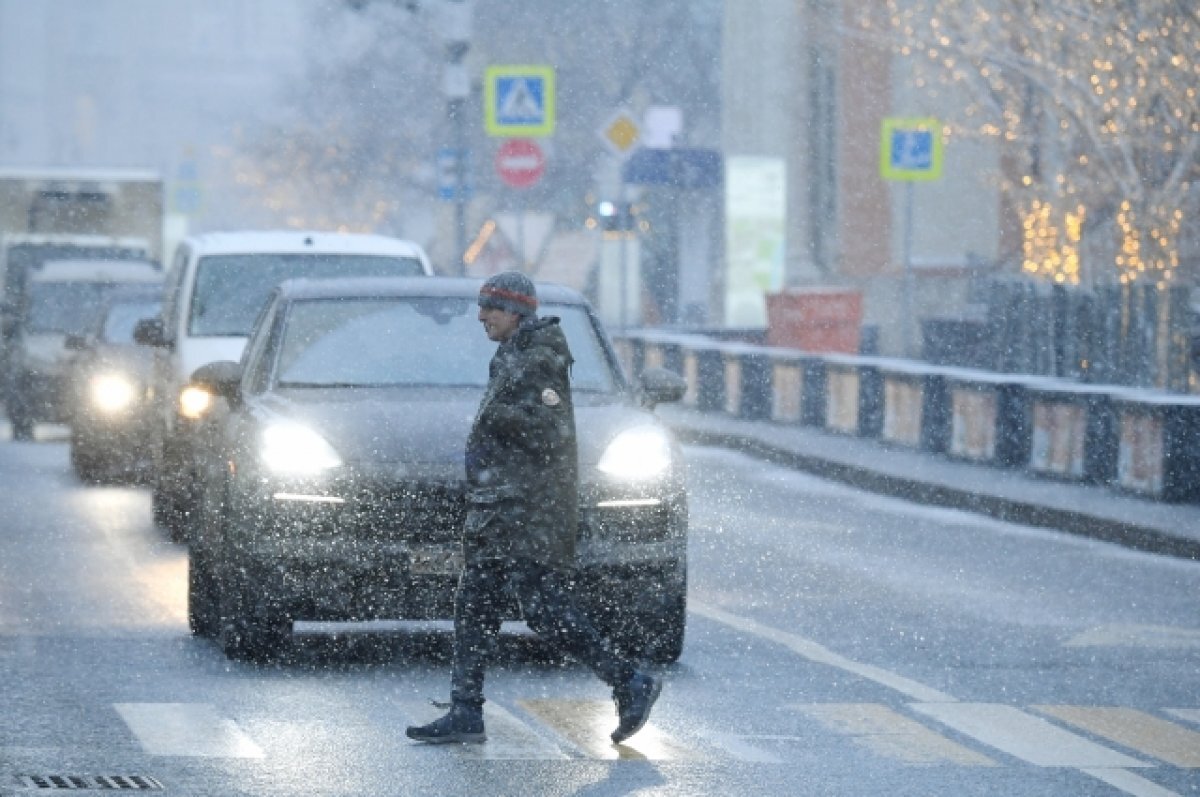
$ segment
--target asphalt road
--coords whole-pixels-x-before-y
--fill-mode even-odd
[[[148,491],[141,486],[82,486],[71,476],[62,440],[0,444],[0,796],[53,792],[54,777],[76,776],[76,787],[143,785],[173,795],[614,795],[623,794],[1156,795],[1200,793],[1200,564],[863,493],[719,449],[687,448],[693,485],[689,635],[682,662],[663,671],[668,682],[649,726],[624,747],[607,743],[615,719],[606,689],[584,669],[557,659],[516,626],[489,681],[488,744],[450,749],[413,745],[403,737],[403,726],[438,715],[428,700],[447,696],[448,625],[301,626],[292,659],[270,667],[227,662],[214,644],[188,636],[185,611],[186,548],[171,543],[151,523]]]

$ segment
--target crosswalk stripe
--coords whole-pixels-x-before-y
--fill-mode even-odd
[[[1111,624],[1093,628],[1079,633],[1064,643],[1066,647],[1135,647],[1151,649],[1200,649],[1200,630],[1167,626],[1128,624]]]
[[[1131,708],[1113,707],[1090,707],[1055,705],[1040,705],[1032,707],[1040,712],[1127,747],[1182,768],[1200,768],[1200,734],[1171,722]]]
[[[490,702],[484,706],[485,724],[488,740],[486,744],[462,746],[464,756],[490,760],[568,760],[572,757],[555,744],[534,732],[526,723],[496,703]]]
[[[755,742],[800,742],[802,737],[735,735],[713,732],[702,734],[710,753],[675,739],[650,723],[624,745],[612,745],[609,735],[616,722],[611,701],[537,699],[516,701],[527,717],[522,717],[491,701],[485,706],[488,743],[454,747],[459,756],[484,760],[523,760],[562,761],[574,759],[676,761],[711,759],[712,747],[737,760],[777,764],[784,759]],[[1133,796],[1158,797],[1175,794],[1125,769],[1155,766],[1094,742],[1010,705],[973,703],[911,703],[911,709],[982,743],[1035,766],[1075,768]],[[913,765],[943,764],[995,767],[998,762],[953,740],[881,703],[826,703],[789,706],[879,755]],[[179,703],[116,703],[112,705],[148,755],[263,759],[264,751],[231,719],[220,716],[212,705]],[[1200,768],[1200,733],[1135,708],[1035,704],[1031,710],[1179,768]],[[1165,708],[1160,711],[1190,722],[1200,722],[1200,708]],[[416,723],[428,709],[404,705]]]
[[[812,661],[834,667],[895,690],[915,700],[933,702],[954,702],[956,698],[908,678],[875,666],[855,661],[834,652],[820,644],[798,635],[768,626],[699,601],[689,600],[689,607],[691,611],[739,631],[755,635],[780,645]]]
[[[771,741],[779,741],[780,737],[765,737],[754,735],[732,734],[709,730],[700,731],[706,742],[720,749],[736,760],[750,763],[783,764],[783,758],[751,742],[763,739]],[[786,739],[798,743],[804,740],[799,737]]]
[[[850,736],[857,742],[877,753],[893,759],[915,764],[945,763],[968,766],[997,766],[995,761],[947,738],[881,704],[851,703],[847,704],[812,704],[796,706],[802,712],[816,719],[831,730]]]
[[[113,706],[149,755],[172,756],[250,758],[264,758],[264,753],[254,741],[242,731],[234,721],[220,716],[212,705],[180,703],[118,703]]]
[[[459,745],[452,746],[456,753],[466,758],[474,758],[486,760],[566,760],[573,757],[562,746],[536,732],[529,724],[492,699],[484,704],[484,717],[487,740],[485,744]],[[396,698],[392,707],[406,718],[404,724],[421,725],[428,723],[445,713],[445,709],[435,707],[427,701],[410,698]],[[421,746],[415,742],[411,742],[415,746]]]
[[[1011,706],[981,703],[956,703],[952,704],[912,704],[913,709],[981,742],[1034,765],[1083,768],[1144,767],[1151,765],[1088,740]]]
[[[612,701],[554,700],[521,700],[518,705],[565,738],[589,756],[604,760],[630,759],[635,760],[685,760],[697,757],[691,750],[676,742],[650,723],[622,745],[614,745],[609,736],[616,725],[616,715]]]
[[[1168,708],[1163,710],[1169,714],[1178,718],[1195,724],[1200,725],[1200,709],[1194,708]]]
[[[1080,771],[1134,797],[1182,797],[1179,793],[1165,788],[1145,778],[1123,769],[1097,768],[1081,768]]]

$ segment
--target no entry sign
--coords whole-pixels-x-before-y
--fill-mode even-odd
[[[526,188],[535,184],[544,172],[545,162],[541,148],[534,141],[527,139],[509,139],[502,143],[495,156],[495,164],[497,173],[506,184],[514,188]]]

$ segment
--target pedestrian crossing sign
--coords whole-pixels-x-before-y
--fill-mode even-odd
[[[543,137],[553,134],[555,122],[555,83],[553,66],[491,66],[486,69],[484,91],[485,129],[488,135],[506,137]]]

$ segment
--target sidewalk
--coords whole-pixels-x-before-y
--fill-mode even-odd
[[[1200,560],[1200,504],[1171,504],[1114,492],[1111,488],[1058,481],[1031,475],[1019,469],[1005,469],[956,460],[879,441],[836,434],[810,427],[740,420],[720,413],[705,413],[678,405],[661,405],[655,410],[683,442],[729,447],[787,466],[853,485],[858,488],[923,503],[978,512],[1004,520],[1056,529],[1161,554]]]

